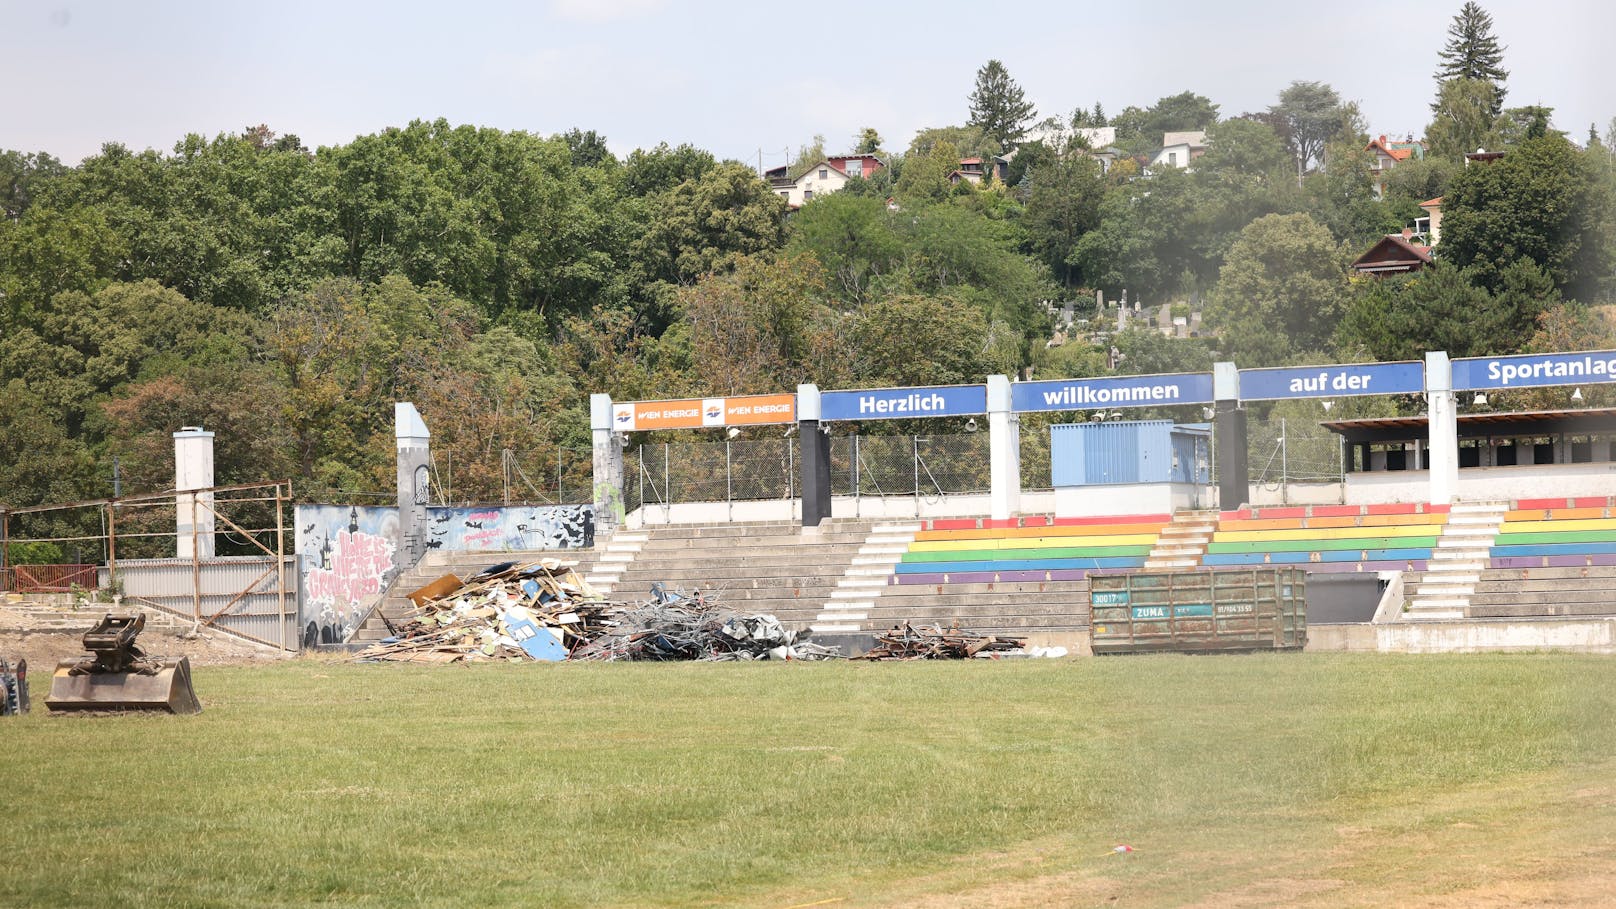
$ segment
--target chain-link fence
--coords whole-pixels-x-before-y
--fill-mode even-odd
[[[455,457],[453,450],[432,454],[432,470],[435,503],[445,505],[464,503],[541,504],[545,505],[580,504],[593,502],[593,461],[590,449],[552,448],[543,450],[523,450],[503,449],[498,452],[497,473],[492,458],[479,458],[474,464]],[[392,498],[393,493],[379,496],[383,501]]]
[[[625,454],[624,507],[630,511],[645,505],[790,499],[799,495],[800,439],[793,438],[657,444],[630,449]],[[831,483],[833,495],[868,496],[937,496],[987,492],[990,481],[989,445],[986,432],[954,435],[888,436],[847,435],[831,438]]]
[[[1249,476],[1253,484],[1268,486],[1295,483],[1339,482],[1343,480],[1343,460],[1342,437],[1313,421],[1286,419],[1250,421],[1247,432]]]

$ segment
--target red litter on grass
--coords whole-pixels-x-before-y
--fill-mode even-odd
[[[1119,844],[1113,848],[1109,854],[1126,854],[1135,851],[1131,845],[1123,844]]]

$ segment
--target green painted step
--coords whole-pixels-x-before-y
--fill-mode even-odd
[[[1493,542],[1493,546],[1522,545],[1534,545],[1564,543],[1588,543],[1616,541],[1616,531],[1571,531],[1528,533],[1500,533]]]

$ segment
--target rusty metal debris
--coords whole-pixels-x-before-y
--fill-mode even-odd
[[[809,643],[805,633],[784,628],[773,616],[742,614],[719,606],[710,595],[686,595],[654,587],[652,599],[634,604],[609,601],[570,570],[563,570],[555,559],[523,566],[508,563],[491,567],[459,585],[434,583],[438,594],[418,597],[415,615],[399,627],[396,635],[358,653],[358,660],[439,663],[486,660],[704,660],[819,659],[840,655],[836,650]]]
[[[900,660],[994,658],[1010,654],[1024,655],[1025,639],[987,635],[956,628],[944,629],[939,626],[923,626],[918,628],[907,624],[876,635],[876,645],[853,659],[872,660]]]
[[[743,614],[723,607],[699,591],[689,596],[666,591],[655,585],[651,600],[615,611],[606,630],[574,653],[575,660],[699,660],[714,661],[776,659],[816,660],[840,657],[839,648],[819,646],[807,640],[807,633],[786,628],[772,615]]]

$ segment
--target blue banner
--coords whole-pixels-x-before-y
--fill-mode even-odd
[[[947,386],[823,392],[821,398],[821,419],[827,421],[843,421],[920,418],[977,415],[986,413],[986,387],[982,385]]]
[[[1126,406],[1151,406],[1210,403],[1213,399],[1211,373],[1180,374],[1064,379],[1012,384],[1012,409],[1016,412],[1079,410]]]
[[[1454,390],[1459,391],[1590,384],[1616,382],[1616,350],[1580,353],[1547,354],[1455,359],[1452,363]]]
[[[1424,389],[1423,362],[1413,361],[1389,363],[1244,370],[1239,371],[1239,398],[1244,401],[1308,398],[1329,398],[1358,395],[1423,393]]]

